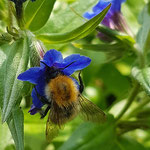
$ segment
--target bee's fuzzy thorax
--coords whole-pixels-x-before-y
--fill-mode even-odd
[[[47,99],[51,99],[51,100],[56,102],[58,106],[62,107],[66,107],[73,103],[77,101],[78,97],[79,90],[78,92],[77,86],[71,78],[67,76],[63,75],[60,75],[56,77],[57,78],[51,79],[51,80],[47,85],[45,89],[45,93],[47,97]]]

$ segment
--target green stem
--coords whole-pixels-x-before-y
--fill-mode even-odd
[[[135,52],[139,59],[139,62],[140,68],[145,68],[146,61],[145,58],[146,58],[142,51],[137,44],[135,44],[133,50]]]
[[[96,29],[97,31],[102,33],[108,36],[117,41],[122,43],[123,44],[129,48],[127,49],[133,49],[133,46],[135,42],[133,38],[133,37],[130,36],[129,38],[129,35],[125,34],[126,33],[119,32],[116,30],[108,28],[109,27],[99,25]]]
[[[138,129],[149,129],[150,128],[149,121],[147,120],[145,120],[141,119],[143,120],[129,121],[122,121],[118,123],[117,128],[117,134],[120,135],[133,130]]]
[[[117,138],[115,141],[116,145],[121,149],[119,150],[125,150],[124,146],[120,144],[121,143],[117,141]]]
[[[150,102],[150,98],[148,98],[139,105],[132,111],[131,110],[130,114],[125,118],[128,119],[136,115],[138,111],[139,112],[140,111],[142,107],[143,107]]]
[[[138,83],[136,82],[130,94],[126,104],[119,114],[116,118],[116,121],[120,120],[122,116],[123,116],[130,106],[138,93],[139,87],[140,87]]]
[[[145,68],[145,63],[146,65],[145,60],[145,58],[143,54],[144,53],[139,52],[139,57],[140,61],[139,59],[140,65],[141,68]]]
[[[8,28],[11,32],[12,30],[13,23],[12,14],[11,8],[12,6],[10,0],[8,0]]]
[[[96,30],[105,34],[108,36],[109,36],[115,40],[120,41],[118,42],[122,42],[123,41],[119,38],[118,37],[120,34],[121,33],[115,30],[113,30],[107,27],[103,26],[98,26],[96,29]]]

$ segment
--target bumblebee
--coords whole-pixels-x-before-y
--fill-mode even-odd
[[[40,96],[35,88],[36,93],[41,102],[47,106],[45,110],[40,111],[41,117],[42,118],[44,118],[47,114],[49,110],[49,114],[46,126],[46,137],[48,141],[51,141],[58,133],[62,125],[76,117],[79,114],[83,120],[87,121],[98,122],[104,122],[106,118],[105,113],[98,107],[90,101],[81,95],[84,89],[84,87],[81,76],[81,72],[79,72],[78,76],[79,84],[75,83],[74,78],[64,75],[63,70],[64,69],[68,67],[69,65],[64,68],[60,69],[54,68],[56,67],[51,67],[47,66],[44,62],[42,62],[46,67],[46,74],[45,79],[46,83],[45,90],[45,97]]]

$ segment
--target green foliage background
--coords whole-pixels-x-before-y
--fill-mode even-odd
[[[37,0],[33,3],[27,1],[24,5],[24,18],[26,22],[25,28],[31,31],[26,38],[21,39],[16,35],[16,42],[10,44],[12,37],[6,32],[6,23],[8,26],[9,22],[7,15],[5,0],[0,1],[0,66],[0,99],[2,120],[8,122],[0,125],[0,150],[61,150],[128,150],[132,149],[139,150],[150,150],[150,120],[149,116],[150,112],[149,100],[150,88],[149,53],[149,44],[150,16],[149,11],[150,7],[145,0],[127,0],[122,6],[122,13],[134,35],[133,38],[116,34],[113,38],[117,39],[117,45],[113,45],[109,43],[104,43],[96,37],[97,33],[95,29],[102,19],[102,14],[99,15],[90,22],[86,22],[79,14],[82,16],[84,12],[91,10],[92,6],[97,3],[97,0],[58,0],[55,4],[55,0],[47,1],[49,0]],[[32,87],[30,84],[21,82],[16,79],[17,75],[26,70],[29,66],[29,60],[34,62],[35,58],[31,57],[31,52],[29,48],[34,49],[34,45],[30,44],[38,39],[42,41],[47,50],[54,48],[62,52],[64,56],[74,53],[79,53],[87,56],[91,58],[92,62],[88,68],[84,69],[82,73],[85,86],[84,96],[85,95],[107,113],[107,122],[103,124],[95,124],[83,121],[78,117],[72,121],[66,124],[64,129],[60,131],[59,136],[54,139],[52,143],[48,143],[45,138],[45,128],[47,118],[41,120],[39,114],[31,116],[28,112],[32,100],[30,96]],[[121,121],[116,123],[115,117],[119,114],[132,90],[132,86],[134,86],[134,81],[140,83],[139,93]],[[135,52],[129,51],[136,42],[138,43],[139,57],[141,63],[138,67],[138,60]],[[22,96],[18,96],[18,86],[22,91]],[[91,46],[85,44],[104,44],[102,45]],[[7,56],[8,63],[4,62]],[[23,28],[21,22],[20,20],[20,28]],[[48,14],[43,18],[43,13]],[[145,58],[139,53],[144,53]],[[129,123],[125,121],[131,119]],[[15,140],[16,147],[13,145]],[[3,103],[3,97],[6,97]],[[143,107],[137,107],[143,104]],[[23,125],[24,127],[24,136],[23,133]],[[147,104],[145,108],[144,102]],[[19,103],[22,108],[20,110]],[[45,7],[50,5],[52,7]],[[44,36],[46,32],[48,35]],[[141,119],[135,119],[136,117]],[[21,32],[20,34],[25,34]],[[51,16],[49,17],[50,12]]]

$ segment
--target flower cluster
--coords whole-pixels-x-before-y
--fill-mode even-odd
[[[104,0],[99,0],[99,1],[93,8],[91,13],[87,12],[83,15],[85,18],[90,19],[97,15],[98,14],[106,7],[111,3],[112,4],[110,9],[106,15],[102,22],[102,24],[108,27],[113,28],[113,25],[116,21],[115,22],[116,18],[115,16],[121,12],[121,5],[124,1],[125,3],[125,0],[106,0],[108,1]]]
[[[47,51],[44,56],[43,60],[41,60],[40,67],[34,67],[29,69],[18,76],[18,79],[23,81],[27,81],[35,85],[37,91],[38,92],[35,91],[35,87],[32,91],[32,93],[31,95],[33,99],[33,104],[29,112],[33,115],[34,114],[43,106],[43,104],[39,99],[37,95],[37,92],[40,96],[45,97],[45,91],[46,81],[47,71],[46,73],[47,66],[51,68],[52,67],[60,70],[65,75],[69,76],[75,72],[76,71],[81,70],[86,67],[90,64],[91,60],[90,58],[83,56],[78,55],[80,54],[73,54],[63,59],[61,52],[53,49],[48,51]],[[72,78],[75,83],[78,84],[76,80],[73,78]],[[66,67],[67,66],[69,67]]]
[[[93,8],[91,13],[87,12],[83,15],[85,18],[90,19],[92,18],[98,14],[106,7],[111,3],[111,7],[108,12],[104,18],[102,22],[102,24],[112,29],[114,29],[125,33],[131,36],[133,36],[133,35],[128,25],[127,24],[125,19],[121,12],[121,7],[122,3],[126,1],[127,0],[99,0],[99,1]],[[108,42],[112,41],[112,39],[106,35],[102,33],[99,32],[98,35],[99,38],[104,41],[110,41]]]

